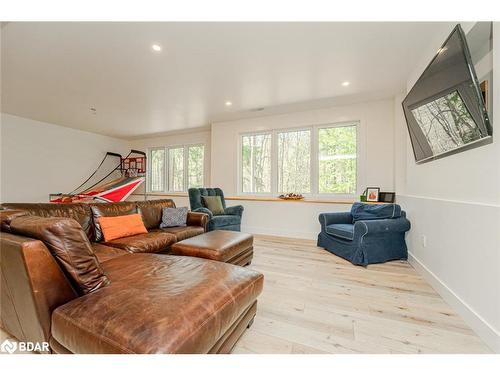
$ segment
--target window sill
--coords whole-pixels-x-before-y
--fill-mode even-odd
[[[227,197],[226,195],[225,200],[232,201],[247,201],[270,202],[276,202],[299,203],[305,203],[328,204],[334,204],[351,205],[356,201],[353,199],[338,199],[306,198],[299,200],[286,200],[275,197],[267,196],[237,196]],[[188,193],[162,193],[156,192],[154,193],[147,193],[148,196],[169,197],[188,197]],[[143,194],[131,194],[134,195],[138,195],[143,196]]]
[[[275,197],[270,197],[248,196],[236,196],[234,197],[225,197],[226,200],[251,201],[276,202],[299,203],[307,203],[330,204],[337,204],[350,205],[356,201],[352,199],[338,199],[306,198],[298,200],[290,200],[282,199]]]
[[[186,197],[189,195],[185,192],[149,192],[145,194],[149,196],[154,196],[171,197],[169,196],[176,197]],[[139,193],[135,194],[131,194],[131,195],[135,195],[144,196],[144,193]]]

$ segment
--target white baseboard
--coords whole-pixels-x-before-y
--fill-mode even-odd
[[[500,333],[497,331],[466,303],[457,295],[441,280],[410,252],[409,251],[408,261],[431,285],[441,296],[465,321],[495,353],[500,353]]]

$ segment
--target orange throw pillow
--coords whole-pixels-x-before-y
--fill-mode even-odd
[[[133,214],[129,215],[110,217],[99,217],[98,220],[101,227],[104,238],[106,242],[116,239],[135,235],[140,234],[148,233],[144,225],[142,218],[140,214]]]

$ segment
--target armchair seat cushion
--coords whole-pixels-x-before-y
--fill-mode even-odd
[[[102,265],[112,281],[109,286],[81,298],[77,298],[57,308],[52,315],[52,339],[69,351],[79,353],[206,353],[255,301],[263,287],[263,275],[255,271],[225,263],[189,257],[154,254],[128,254],[108,261]]]
[[[326,227],[326,232],[329,234],[343,239],[352,241],[354,238],[354,225],[352,224],[331,224]]]
[[[239,216],[231,215],[217,215],[219,216],[214,216],[211,220],[211,221],[215,226],[220,227],[228,226],[233,225],[238,225],[241,223],[241,219]]]
[[[176,235],[162,231],[153,231],[155,232],[150,232],[133,236],[120,238],[104,243],[104,245],[119,248],[131,253],[156,253],[164,251],[172,244],[176,242]]]

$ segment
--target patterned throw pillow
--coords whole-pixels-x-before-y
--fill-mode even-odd
[[[178,208],[163,208],[162,215],[162,221],[159,228],[164,228],[181,226],[185,226],[187,222],[188,207],[180,207]]]

